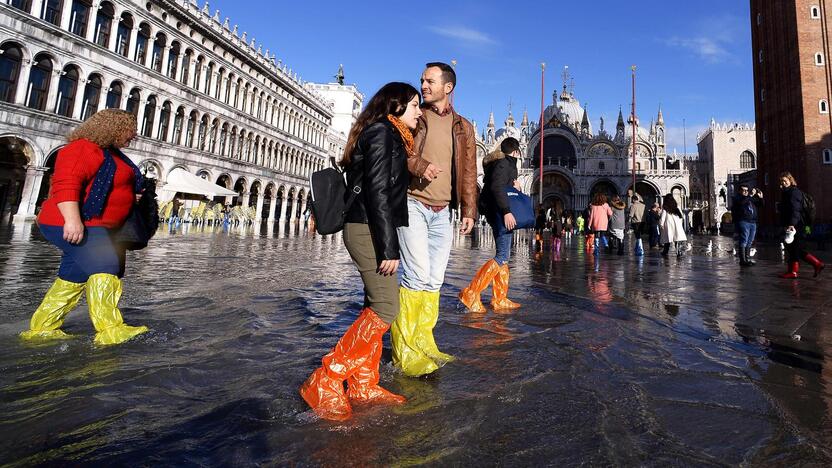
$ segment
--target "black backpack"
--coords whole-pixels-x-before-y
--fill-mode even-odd
[[[816,214],[816,209],[815,202],[812,196],[805,192],[802,192],[802,202],[801,207],[803,223],[807,226],[811,226],[814,222]]]
[[[311,199],[311,207],[315,222],[316,231],[322,235],[337,233],[344,228],[346,214],[355,199],[361,191],[360,185],[356,185],[349,191],[349,195],[344,173],[338,169],[332,160],[333,167],[314,172],[310,177]]]

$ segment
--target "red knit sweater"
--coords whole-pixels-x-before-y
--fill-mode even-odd
[[[81,139],[73,141],[61,149],[58,153],[54,172],[52,176],[49,197],[43,204],[37,221],[42,225],[63,226],[65,221],[57,206],[58,203],[69,201],[78,201],[80,208],[88,195],[99,168],[104,160],[103,150],[96,144],[88,140]],[[112,156],[117,165],[112,187],[101,216],[84,221],[84,226],[102,226],[108,228],[120,227],[126,219],[134,202],[134,182],[135,176],[132,168],[117,156]]]

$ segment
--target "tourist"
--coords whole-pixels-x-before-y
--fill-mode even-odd
[[[659,225],[662,213],[661,206],[657,200],[645,217],[645,222],[647,226],[649,247],[652,249],[659,245],[661,232]]]
[[[584,218],[582,213],[578,213],[578,215],[576,219],[576,223],[577,233],[579,235],[584,234],[585,226],[585,218]]]
[[[611,202],[611,208],[612,214],[609,220],[609,228],[610,240],[608,250],[610,254],[614,248],[617,250],[617,255],[623,255],[624,251],[623,246],[624,230],[626,226],[625,215],[625,204],[618,195],[613,195]]]
[[[634,240],[634,251],[636,255],[643,255],[642,236],[644,227],[645,215],[645,205],[641,196],[637,193],[633,193],[629,200],[630,202],[630,208],[628,218],[630,226],[633,232]]]
[[[121,151],[136,137],[137,122],[132,113],[114,109],[105,109],[94,114],[67,136],[68,144],[58,152],[48,198],[43,204],[38,220],[40,231],[47,240],[62,251],[58,277],[31,318],[30,329],[20,335],[25,339],[41,338],[45,339],[69,337],[60,329],[65,318],[74,308],[85,290],[91,320],[96,331],[94,344],[109,345],[121,343],[147,331],[147,326],[126,326],[118,308],[125,265],[125,250],[114,243],[111,234],[125,223],[142,190],[143,178],[138,167]]]
[[[732,202],[732,218],[736,232],[738,236],[738,253],[741,266],[752,266],[756,263],[751,260],[750,251],[756,234],[757,226],[757,218],[760,206],[763,201],[763,197],[762,192],[756,189],[750,190],[747,185],[743,184],[738,187],[738,190]]]
[[[415,156],[408,158],[408,168],[412,176],[407,199],[408,225],[398,229],[403,270],[400,294],[401,313],[392,327],[393,361],[406,375],[417,376],[431,373],[453,358],[450,355],[440,352],[434,340],[433,331],[438,319],[440,290],[443,283],[453,238],[450,209],[458,209],[462,219],[460,232],[464,235],[470,233],[477,215],[477,179],[476,144],[473,126],[452,108],[449,97],[456,85],[456,74],[451,66],[439,62],[427,64],[421,78],[421,86],[424,110],[415,133]],[[504,274],[508,282],[508,266],[503,264]]]
[[[826,265],[810,253],[806,251],[805,244],[806,237],[805,228],[809,226],[811,220],[807,219],[810,215],[804,208],[804,193],[798,188],[795,178],[788,172],[782,172],[779,183],[782,193],[779,209],[780,223],[785,229],[785,237],[784,241],[787,258],[788,271],[780,276],[787,279],[798,279],[799,262],[802,258],[813,267],[816,278]]]
[[[350,403],[388,402],[403,403],[405,398],[379,387],[379,368],[382,349],[382,337],[399,313],[397,273],[400,256],[399,242],[396,229],[408,223],[406,193],[409,181],[406,162],[414,147],[412,133],[421,114],[418,91],[409,84],[394,82],[385,85],[372,97],[351,128],[341,165],[346,169],[348,187],[360,187],[361,191],[347,211],[343,235],[344,243],[362,278],[365,293],[364,306],[358,318],[347,330],[329,354],[323,357],[321,366],[312,373],[300,389],[301,396],[318,415],[326,420],[347,420],[352,412]],[[343,391],[345,380],[349,391]]]
[[[572,238],[574,227],[574,221],[571,212],[567,212],[565,215],[564,228],[565,239],[568,241]]]
[[[589,208],[588,225],[588,229],[593,237],[593,242],[589,250],[598,250],[599,247],[608,244],[604,234],[608,230],[609,219],[612,215],[612,210],[607,202],[607,196],[602,192],[596,192],[592,198],[592,202]]]
[[[508,299],[509,278],[507,266],[510,255],[516,221],[509,204],[507,189],[513,187],[519,190],[517,162],[521,155],[519,141],[512,137],[508,137],[502,141],[499,148],[487,155],[483,160],[484,177],[483,182],[483,189],[480,195],[478,204],[479,212],[485,215],[493,231],[496,249],[495,257],[487,261],[477,272],[469,284],[459,294],[459,299],[472,312],[485,312],[480,295],[488,286],[492,285],[492,297],[491,304],[494,309],[516,309],[521,305]]]
[[[557,258],[561,254],[562,242],[564,235],[565,216],[557,212],[557,210],[553,209],[553,214],[550,225],[551,226],[552,248]]]
[[[671,194],[666,194],[663,199],[662,211],[660,215],[659,224],[661,232],[661,242],[663,245],[662,256],[668,256],[671,243],[675,246],[677,257],[681,257],[685,251],[687,238],[684,227],[684,218],[673,195]]]

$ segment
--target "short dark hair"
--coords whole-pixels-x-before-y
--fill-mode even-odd
[[[430,62],[425,65],[426,68],[436,67],[440,69],[442,73],[443,84],[448,82],[452,83],[453,89],[455,89],[456,83],[456,74],[453,68],[449,65],[443,62]]]
[[[516,151],[520,150],[520,145],[518,140],[512,137],[506,137],[502,142],[500,146],[501,152],[507,155],[509,155]]]

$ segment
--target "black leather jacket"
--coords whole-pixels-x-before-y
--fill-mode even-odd
[[[512,187],[519,174],[516,167],[517,158],[503,154],[499,149],[484,158],[483,165],[484,171],[483,188],[478,201],[480,213],[490,218],[496,215],[502,216],[511,212],[506,189]]]
[[[386,120],[369,125],[363,130],[359,137],[351,157],[351,163],[346,169],[348,190],[357,185],[363,188],[346,214],[346,222],[369,224],[377,261],[400,259],[399,246],[396,228],[408,225],[408,215],[406,195],[410,179],[407,167],[407,155],[400,135],[395,127]]]

